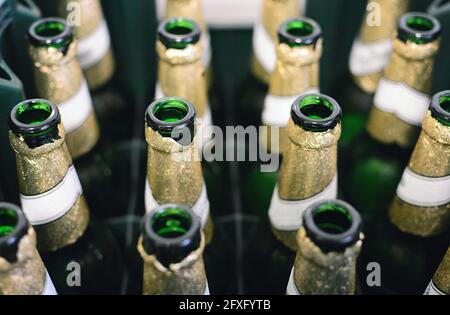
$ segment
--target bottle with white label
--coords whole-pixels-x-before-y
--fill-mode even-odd
[[[446,253],[439,266],[434,274],[432,279],[429,284],[424,293],[424,295],[450,295],[450,247]]]
[[[434,57],[438,51],[441,28],[439,22],[433,17],[426,14],[413,12],[403,15],[398,21],[397,30],[392,42],[393,50],[390,60],[378,85],[374,100],[374,105],[370,112],[367,125],[367,132],[362,134],[352,142],[342,163],[342,167],[345,175],[343,189],[344,197],[362,212],[365,219],[370,221],[378,212],[388,208],[414,145],[418,137],[421,124],[427,110],[430,99],[431,78],[433,73]]]
[[[450,223],[450,91],[444,91],[433,95],[429,109],[422,123],[422,130],[407,167],[404,172],[389,211],[391,222],[398,227],[401,231],[423,237],[428,237],[442,234],[448,230]]]
[[[362,233],[362,219],[356,210],[347,203],[339,200],[323,200],[310,205],[303,214],[303,224],[297,235],[298,250],[288,283],[286,291],[286,295],[352,295],[356,293],[356,262],[361,249],[364,237]]]
[[[146,123],[145,134],[148,145],[147,176],[145,184],[145,207],[147,213],[156,207],[168,203],[178,203],[188,205],[201,220],[201,225],[205,233],[206,244],[210,242],[213,234],[213,225],[210,215],[209,202],[197,147],[196,111],[191,103],[183,99],[174,97],[164,97],[154,102],[147,108],[145,116]]]
[[[197,214],[186,206],[178,204],[165,204],[152,209],[143,219],[142,235],[138,243],[137,248],[142,258],[144,264],[143,281],[143,295],[209,295],[209,289],[203,259],[203,253],[205,246],[205,238],[201,226],[201,221]]]
[[[369,0],[366,9],[358,35],[353,44],[349,59],[349,72],[346,79],[338,83],[338,87],[336,93],[336,99],[342,104],[344,104],[342,122],[343,127],[340,145],[344,151],[351,148],[349,146],[353,139],[363,132],[366,124],[368,115],[378,83],[389,60],[392,50],[392,37],[396,29],[396,24],[399,17],[406,12],[409,5],[410,0]]]
[[[301,16],[299,0],[263,0],[262,2],[260,17],[254,26],[252,40],[251,73],[241,88],[238,94],[240,106],[239,120],[240,124],[247,125],[259,125],[265,97],[268,92],[268,87],[272,73],[275,69],[276,61],[276,49],[278,42],[278,30],[281,24],[286,21]]]
[[[121,255],[109,231],[100,225],[90,224],[90,212],[76,171],[65,142],[65,132],[57,106],[46,100],[40,99],[31,99],[19,103],[12,109],[9,119],[9,138],[11,146],[15,153],[22,208],[28,220],[33,226],[37,236],[37,246],[59,293],[89,293],[116,292],[121,271]],[[70,269],[71,263],[77,263]]]
[[[36,235],[33,227],[29,225],[27,220],[20,208],[12,204],[0,202],[0,295],[56,295],[57,292],[36,248]]]

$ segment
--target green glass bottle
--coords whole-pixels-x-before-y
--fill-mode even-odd
[[[186,206],[175,204],[167,204],[158,207],[149,212],[143,220],[142,234],[137,247],[144,263],[143,284],[143,295],[210,295],[203,260],[203,253],[205,245],[205,238],[201,230],[201,223],[198,216]]]
[[[57,106],[48,101],[41,99],[31,99],[19,103],[12,109],[9,120],[9,138],[11,146],[15,152],[21,203],[24,212],[37,233],[37,246],[59,293],[114,293],[119,288],[122,267],[121,254],[109,231],[103,226],[90,223],[90,211],[83,194],[83,190],[65,142],[65,133]],[[71,262],[76,263],[81,273],[81,286],[66,281],[68,274],[67,268]]]
[[[367,131],[354,140],[349,148],[349,152],[341,162],[340,168],[344,176],[343,192],[346,199],[356,207],[370,226],[369,221],[380,211],[387,209],[408,159],[419,133],[421,123],[429,103],[429,95],[431,88],[431,77],[434,64],[434,57],[438,51],[439,47],[441,28],[439,22],[432,16],[425,14],[412,12],[404,15],[398,21],[397,31],[393,40],[393,50],[390,61],[379,83],[374,99],[374,105],[370,112],[367,125]]]
[[[345,202],[338,200],[325,200],[313,204],[303,212],[303,225],[299,230],[297,236],[298,251],[287,287],[286,294],[291,295],[352,295],[356,293],[356,273],[357,259],[361,249],[364,237],[362,233],[362,219],[356,210]]]
[[[52,281],[42,261],[36,248],[36,235],[20,208],[12,204],[0,202],[0,268],[1,272],[0,281],[0,295],[53,295],[57,294]]]

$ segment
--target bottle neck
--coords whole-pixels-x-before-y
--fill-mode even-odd
[[[397,19],[406,12],[409,6],[409,0],[371,0],[368,4],[362,23],[360,31],[359,38],[363,43],[368,43],[386,40],[390,40],[396,28]],[[376,22],[380,22],[376,26],[372,25]],[[378,17],[380,21],[375,21]]]
[[[159,133],[147,126],[145,132],[148,145],[147,178],[153,196],[159,204],[174,203],[184,204],[191,207],[194,205],[200,196],[204,185],[203,177],[199,155],[195,140],[195,136],[190,146],[182,146],[170,137],[164,137]]]
[[[356,262],[358,256],[362,245],[362,237],[354,244],[341,252],[331,252],[325,253],[308,237],[304,227],[301,227],[297,235],[298,250],[294,265],[294,274],[295,284],[299,292],[306,295],[315,294],[348,295],[355,294]]]
[[[195,107],[197,117],[202,118],[208,105],[207,91],[203,65],[201,61],[202,49],[202,45],[201,41],[195,44],[191,44],[183,49],[169,49],[159,41],[157,43],[157,51],[159,58],[158,78],[164,96],[171,96],[175,95],[191,102]]]
[[[198,24],[202,31],[206,31],[206,27],[204,18],[203,5],[202,0],[168,0],[166,6],[166,18],[181,17],[189,18],[194,21]]]
[[[262,17],[262,23],[265,29],[276,44],[277,40],[277,31],[279,26],[286,20],[300,16],[300,9],[298,0],[263,0]]]
[[[277,61],[274,72],[272,73],[269,88],[270,95],[285,96],[297,95],[308,90],[319,86],[319,62],[322,52],[322,41],[320,38],[315,45],[292,47],[284,43],[279,43],[276,49]]]
[[[18,246],[16,255],[17,259],[15,262],[11,262],[0,256],[0,272],[2,276],[2,280],[0,282],[0,295],[39,295],[43,293],[46,282],[46,271],[41,259],[36,249],[36,236],[34,231],[30,226],[27,232],[20,240]]]
[[[444,293],[448,295],[450,295],[450,248],[448,248],[446,253],[443,259],[433,277],[432,280],[433,285],[439,290]]]

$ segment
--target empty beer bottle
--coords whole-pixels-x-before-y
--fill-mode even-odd
[[[148,145],[147,179],[145,189],[145,203],[147,213],[159,205],[170,203],[180,203],[189,206],[201,220],[201,225],[204,230],[207,244],[211,239],[213,226],[210,215],[209,202],[203,177],[201,164],[197,148],[196,121],[196,112],[193,105],[187,101],[180,98],[166,97],[155,101],[147,108],[145,116],[146,124],[145,133]]]
[[[340,84],[336,93],[336,98],[343,106],[343,126],[342,135],[340,143],[343,153],[348,149],[353,139],[363,132],[367,121],[367,116],[373,101],[373,97],[384,70],[389,61],[392,49],[392,37],[395,31],[398,18],[406,12],[409,4],[409,0],[373,0],[368,1],[366,13],[363,18],[359,33],[353,44],[349,60],[349,72],[346,79]]]
[[[403,232],[425,237],[435,236],[444,233],[448,229],[450,222],[450,105],[450,91],[443,91],[433,96],[430,107],[422,123],[422,131],[415,147],[408,165],[404,172],[400,183],[397,188],[396,195],[391,205],[389,213],[391,222],[397,226]]]
[[[441,263],[435,273],[426,290],[424,294],[427,295],[450,295],[450,247],[446,253]]]
[[[325,200],[312,204],[303,214],[303,224],[297,235],[298,251],[287,287],[287,295],[351,295],[356,293],[356,262],[362,246],[363,239],[361,218],[357,211],[350,205],[340,200]]]
[[[12,204],[0,202],[0,295],[55,295],[56,293],[53,283],[42,261],[36,248],[36,235],[20,208]]]
[[[16,154],[17,171],[22,208],[27,218],[34,228],[37,236],[37,246],[59,293],[104,293],[117,291],[121,267],[121,256],[109,231],[100,225],[89,224],[89,209],[83,194],[82,187],[65,142],[65,133],[57,106],[48,101],[40,99],[22,101],[12,109],[9,120],[10,131],[9,135],[10,143]],[[69,266],[78,272],[79,281],[66,281]],[[81,286],[76,284],[82,282]],[[76,266],[69,265],[75,263]]]
[[[342,167],[345,174],[343,191],[347,200],[363,213],[365,219],[370,220],[378,210],[387,209],[408,159],[413,146],[417,139],[421,123],[429,103],[430,84],[434,61],[434,57],[438,50],[441,28],[439,22],[433,17],[426,14],[413,12],[403,15],[399,20],[396,34],[393,40],[393,52],[389,63],[379,83],[374,99],[374,105],[370,112],[367,127],[367,132],[354,140],[349,148],[349,153],[342,162]]]
[[[137,247],[144,263],[143,284],[143,295],[209,295],[208,283],[206,277],[203,259],[203,253],[205,245],[205,239],[201,227],[201,223],[197,215],[187,207],[179,204],[165,204],[154,209],[146,215],[143,221],[143,231]]]

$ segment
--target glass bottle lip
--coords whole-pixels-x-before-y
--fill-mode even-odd
[[[278,38],[280,43],[285,43],[291,46],[298,46],[315,45],[318,40],[322,35],[322,31],[320,26],[317,22],[312,19],[301,17],[287,20],[281,24],[278,30]],[[311,28],[310,32],[306,34],[294,34],[289,30],[301,25]]]
[[[148,106],[145,117],[147,125],[155,131],[159,133],[164,137],[169,137],[183,145],[189,145],[193,141],[195,134],[195,124],[196,112],[194,106],[187,100],[177,97],[164,97],[154,101]],[[184,106],[183,107],[184,116],[176,121],[165,121],[157,117],[158,109],[166,104],[170,105],[171,103]],[[187,130],[189,131],[190,139],[183,139],[184,133],[182,132]]]
[[[295,123],[304,129],[309,131],[318,132],[322,132],[334,128],[340,121],[342,113],[341,107],[339,105],[336,100],[326,95],[319,93],[301,94],[293,103],[291,109],[291,117]],[[322,101],[333,108],[328,108],[329,114],[325,117],[318,119],[312,118],[307,116],[302,110],[302,103],[306,103],[311,100]]]
[[[430,108],[433,117],[434,117],[445,124],[450,126],[450,112],[443,108],[441,99],[444,97],[448,98],[448,102],[450,102],[450,90],[446,90],[438,93],[433,96],[431,101]]]
[[[358,212],[349,204],[341,200],[333,199],[321,200],[309,206],[305,211],[303,215],[303,225],[307,235],[323,252],[327,253],[332,251],[336,251],[340,252],[353,245],[360,239],[360,234],[362,230],[362,219]],[[327,205],[332,205],[346,210],[346,214],[343,214],[351,217],[351,221],[345,231],[338,233],[330,233],[320,228],[316,222],[316,216],[320,207]]]
[[[442,29],[439,20],[432,16],[432,15],[420,12],[408,12],[400,17],[397,24],[397,36],[402,42],[412,41],[418,44],[424,44],[429,43],[437,39],[441,34]],[[415,18],[424,20],[431,24],[427,29],[422,30],[412,27],[410,24],[411,19],[416,19]]]
[[[48,47],[53,46],[57,48],[63,49],[67,48],[73,39],[73,30],[71,26],[67,24],[65,20],[60,18],[52,17],[40,19],[35,22],[29,27],[28,34],[28,38],[31,44],[35,46],[42,47]],[[64,28],[60,32],[53,35],[45,36],[39,33],[39,28],[48,25],[53,24],[59,25]]]
[[[182,17],[174,17],[163,20],[159,25],[158,30],[158,38],[167,48],[182,49],[186,48],[190,44],[194,44],[199,42],[201,36],[201,32],[200,28],[196,22],[190,19]],[[185,32],[178,34],[169,31],[171,26],[183,28]]]
[[[0,202],[0,211],[4,210],[11,211],[14,215],[16,220],[14,229],[7,235],[0,238],[0,256],[6,259],[11,262],[17,261],[17,256],[18,246],[23,236],[27,234],[28,226],[28,222],[24,214],[21,209],[17,206],[13,204],[4,202]]]
[[[43,99],[29,99],[19,103],[11,110],[9,118],[9,126],[12,131],[19,134],[23,135],[27,135],[40,134],[53,128],[57,126],[60,122],[60,114],[56,106],[51,102],[47,100]],[[21,109],[25,110],[39,104],[47,106],[50,109],[48,117],[41,121],[42,122],[32,124],[21,122],[18,117],[18,113]]]
[[[192,252],[199,248],[201,241],[201,225],[199,217],[187,206],[179,204],[166,204],[158,207],[153,210],[146,215],[143,220],[143,247],[146,253],[150,255],[155,255],[159,262],[167,267],[171,264],[180,262]],[[190,225],[186,232],[180,236],[170,238],[161,236],[156,233],[153,225],[155,216],[171,209],[176,209],[180,211],[190,219]]]

